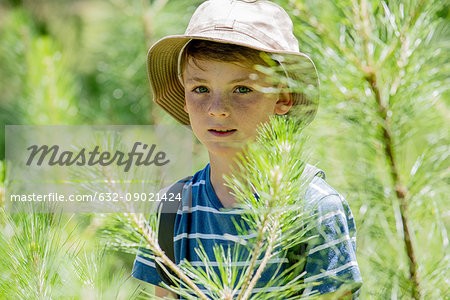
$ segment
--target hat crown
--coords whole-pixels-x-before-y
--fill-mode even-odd
[[[269,51],[280,51],[299,52],[298,42],[293,33],[293,25],[291,20],[287,13],[278,5],[269,1],[261,0],[252,1],[236,0],[209,0],[200,5],[192,17],[186,30],[185,35],[219,39],[232,42],[236,39],[237,34],[248,40],[253,40],[254,46]]]

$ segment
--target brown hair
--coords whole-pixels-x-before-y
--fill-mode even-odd
[[[203,40],[191,40],[185,48],[181,58],[180,67],[183,70],[190,57],[196,66],[201,67],[195,62],[198,60],[209,60],[230,62],[253,66],[258,65],[268,66],[267,62],[261,57],[261,51],[246,47],[237,45]]]

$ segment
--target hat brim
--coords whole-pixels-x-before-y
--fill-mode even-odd
[[[319,100],[319,82],[316,68],[312,60],[305,54],[300,52],[284,51],[274,51],[263,46],[265,45],[258,46],[250,36],[237,34],[231,40],[218,37],[214,38],[197,35],[193,36],[180,35],[168,36],[158,41],[150,48],[147,58],[147,70],[153,93],[153,101],[166,111],[170,115],[183,125],[190,125],[189,115],[184,110],[185,95],[184,88],[180,82],[178,76],[178,60],[179,54],[188,41],[193,39],[204,40],[243,46],[264,52],[278,54],[285,58],[288,61],[296,61],[302,63],[302,75],[297,74],[289,70],[287,71],[291,80],[298,81],[304,81],[309,91],[306,94],[306,88],[302,91],[292,91],[293,107],[300,109],[301,113],[295,113],[295,115],[300,117],[302,122],[306,124],[312,121],[317,111]],[[230,37],[230,32],[228,32],[226,37]],[[304,80],[306,74],[307,80]]]

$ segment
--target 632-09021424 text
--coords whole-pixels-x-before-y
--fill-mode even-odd
[[[140,201],[144,202],[179,201],[181,200],[181,195],[172,193],[163,194],[155,193],[125,193],[107,192],[103,193],[97,192],[90,194],[72,194],[66,195],[59,193],[35,194],[37,193],[25,194],[10,194],[10,202],[113,202],[126,201],[130,202],[132,201],[136,202]]]

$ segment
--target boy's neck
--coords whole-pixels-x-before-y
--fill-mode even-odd
[[[217,158],[214,159],[210,156],[210,178],[212,186],[217,196],[222,204],[226,208],[230,208],[234,207],[237,202],[231,193],[232,189],[226,186],[225,183],[224,175],[231,176],[231,170],[235,163],[230,161]]]

